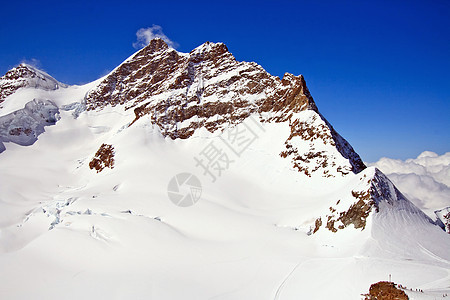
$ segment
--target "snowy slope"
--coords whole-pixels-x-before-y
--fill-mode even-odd
[[[0,157],[0,298],[11,299],[142,299],[360,299],[372,283],[389,278],[408,287],[424,289],[426,296],[450,292],[450,238],[442,229],[403,196],[381,172],[372,167],[364,169],[356,153],[319,113],[305,85],[284,84],[278,79],[266,76],[273,85],[272,104],[263,109],[269,98],[261,96],[253,98],[244,93],[237,109],[223,111],[217,107],[206,113],[204,109],[220,102],[227,103],[243,86],[230,83],[229,88],[221,82],[228,79],[224,64],[219,64],[210,70],[214,88],[223,90],[216,99],[197,100],[197,114],[192,117],[204,126],[192,127],[193,120],[176,117],[177,105],[193,105],[183,101],[172,103],[162,115],[158,107],[165,99],[157,91],[161,87],[148,77],[155,73],[149,70],[143,73],[145,80],[129,77],[130,62],[139,70],[145,60],[138,51],[139,65],[131,57],[107,76],[89,85],[48,91],[37,91],[33,97],[52,101],[59,109],[59,121],[46,129],[31,146],[26,147],[13,143],[5,143],[6,149]],[[184,207],[175,205],[168,194],[169,182],[179,173],[191,173],[201,182],[201,194],[194,206]],[[89,167],[103,145],[112,145],[113,163],[99,172]],[[210,43],[199,47],[190,54],[176,54],[188,61],[216,47]],[[140,80],[142,84],[140,92],[123,102],[101,102],[128,94]],[[188,136],[170,135],[182,128],[191,128]],[[172,88],[169,98],[186,92],[186,88]],[[279,100],[276,89],[292,96]],[[197,64],[213,65],[209,59],[202,58]],[[214,153],[216,161],[208,167],[208,160]],[[192,192],[182,185],[180,194]],[[134,110],[141,105],[152,108],[144,110]],[[0,117],[12,112],[0,110]],[[411,299],[423,297],[411,292]],[[207,80],[203,79],[202,87],[208,88]],[[163,53],[175,56],[169,48]],[[200,81],[197,75],[192,77],[193,82]],[[5,100],[17,97],[19,91]],[[245,82],[241,77],[233,82]]]

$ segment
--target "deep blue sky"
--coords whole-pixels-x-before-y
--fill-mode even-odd
[[[402,158],[414,157],[424,150],[431,150],[441,154],[450,150],[450,0],[400,1],[329,1],[323,0],[291,1],[119,1],[44,1],[4,1],[1,6],[0,19],[0,71],[2,75],[9,69],[24,60],[38,59],[41,67],[60,81],[71,84],[85,83],[97,79],[119,64],[136,50],[132,47],[137,29],[155,24],[162,26],[165,34],[179,45],[177,51],[188,52],[205,41],[224,42],[238,60],[255,61],[272,74],[281,76],[286,72],[303,74],[320,110],[341,134],[350,142],[365,161],[374,161],[383,156]]]

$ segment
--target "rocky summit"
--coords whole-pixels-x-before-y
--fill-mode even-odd
[[[223,43],[206,43],[193,50],[188,54],[180,53],[170,47],[161,39],[154,39],[147,46],[127,60],[102,80],[100,84],[86,95],[87,110],[99,110],[106,106],[123,105],[125,110],[132,109],[135,115],[133,123],[144,115],[150,115],[152,122],[161,128],[163,135],[174,139],[178,138],[185,139],[193,135],[196,129],[205,128],[211,132],[240,123],[253,114],[258,114],[262,122],[290,122],[291,134],[286,142],[287,151],[283,152],[283,157],[289,157],[300,171],[307,173],[317,171],[304,165],[313,158],[319,158],[324,165],[326,161],[340,170],[359,172],[365,168],[364,163],[352,148],[319,113],[302,75],[296,76],[286,73],[282,79],[271,75],[256,63],[238,62]],[[333,157],[311,148],[306,157],[298,154],[298,150],[289,142],[301,133],[303,139],[313,140],[319,138],[337,149],[341,155],[348,159],[350,166],[338,165],[333,161]],[[308,110],[316,113],[314,117],[320,119],[318,127],[314,127],[293,117],[295,113]]]

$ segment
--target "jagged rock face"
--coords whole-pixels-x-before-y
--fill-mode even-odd
[[[135,117],[131,125],[144,115],[150,115],[153,123],[159,126],[163,135],[173,139],[180,138],[190,138],[198,128],[205,128],[211,132],[240,123],[252,114],[260,114],[262,122],[290,122],[293,134],[287,141],[287,146],[294,135],[309,135],[308,131],[314,131],[314,138],[320,138],[334,147],[350,162],[348,166],[334,165],[343,175],[351,171],[358,173],[366,167],[358,155],[344,139],[340,137],[327,121],[320,115],[307,87],[303,76],[296,76],[286,73],[282,80],[268,73],[258,64],[251,62],[238,62],[223,43],[205,43],[187,54],[178,52],[168,47],[162,39],[153,39],[149,45],[127,60],[112,72],[95,88],[86,95],[87,110],[101,109],[107,106],[123,105],[125,110],[134,109]],[[320,162],[314,162],[314,166],[310,166],[310,160],[295,152],[293,145],[282,156],[287,158],[291,154],[294,167],[308,175],[333,162],[326,153],[309,149],[311,158],[317,158]],[[323,127],[304,129],[295,119],[295,114],[307,110],[315,111],[324,124]],[[331,176],[324,171],[323,176]]]
[[[61,87],[66,87],[66,85],[58,82],[53,78],[47,74],[28,65],[24,64],[20,64],[19,66],[14,68],[7,72],[4,76],[0,78],[0,108],[2,102],[9,96],[11,95],[21,88],[29,87],[34,88],[38,88],[46,90],[55,90]]]
[[[192,135],[197,127],[205,127],[212,131],[217,130],[222,123],[239,123],[253,112],[276,111],[284,110],[296,112],[306,109],[316,109],[302,76],[296,77],[287,73],[283,80],[269,74],[261,67],[255,63],[237,62],[224,44],[206,43],[187,54],[180,53],[170,48],[160,39],[155,39],[146,47],[111,73],[97,88],[89,93],[86,98],[89,110],[111,105],[124,104],[126,109],[135,108],[136,120],[146,114],[151,114],[154,122],[164,129],[164,134],[174,138],[186,138]],[[177,124],[196,116],[196,121],[190,122],[190,126],[179,128]]]
[[[290,118],[289,121],[291,132],[285,143],[286,150],[281,152],[280,156],[291,159],[294,168],[308,176],[313,173],[321,170],[324,177],[331,177],[335,176],[329,170],[334,169],[338,173],[345,175],[352,171],[358,173],[365,169],[365,165],[347,141],[340,136],[326,120],[323,116],[317,113],[312,113],[309,118],[300,119]],[[351,163],[347,165],[341,165],[336,156],[330,150],[334,148]],[[329,150],[317,149],[318,143],[322,143],[324,146],[328,146]],[[296,146],[296,140],[307,141],[301,146]]]
[[[388,206],[397,208],[399,210],[406,210],[413,214],[420,215],[422,219],[433,224],[435,223],[424,213],[410,202],[393,184],[380,170],[374,169],[372,174],[365,172],[359,174],[362,187],[351,191],[351,197],[343,201],[339,200],[333,205],[329,207],[329,213],[322,217],[316,218],[314,233],[318,231],[323,223],[328,230],[335,232],[351,225],[356,229],[365,230],[367,219],[373,212],[380,212],[380,207],[382,202]],[[369,173],[373,171],[368,169]]]
[[[351,225],[353,225],[355,229],[365,230],[367,219],[374,208],[377,210],[377,206],[371,194],[371,189],[364,191],[353,191],[351,192],[354,202],[349,205],[338,200],[335,205],[329,207],[329,213],[323,217],[319,217],[315,222],[315,227],[313,233],[317,232],[323,223],[327,229],[334,233]],[[347,205],[346,209],[341,209],[341,207]]]

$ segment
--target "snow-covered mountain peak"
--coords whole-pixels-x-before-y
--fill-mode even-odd
[[[147,54],[153,53],[166,50],[170,48],[164,40],[160,38],[155,38],[148,42],[150,43],[138,52],[143,52]]]
[[[211,132],[222,131],[228,127],[238,125],[252,115],[263,122],[286,122],[292,129],[291,137],[286,142],[290,148],[283,152],[282,156],[290,159],[299,171],[311,174],[319,170],[325,177],[335,173],[359,172],[366,167],[351,147],[318,112],[316,105],[306,85],[304,77],[286,73],[282,80],[270,74],[257,64],[252,62],[238,62],[223,43],[206,42],[189,53],[180,53],[168,47],[162,39],[154,39],[147,46],[125,61],[113,71],[97,86],[87,93],[86,99],[87,110],[98,110],[119,105],[125,110],[133,109],[135,117],[130,122],[130,127],[144,116],[149,115],[153,124],[159,127],[163,135],[175,139],[185,139],[191,137],[198,130],[204,128]],[[299,152],[295,146],[299,130],[308,140],[309,146]],[[316,117],[306,120],[298,119],[297,114],[306,111],[315,112]],[[313,145],[316,138],[323,141]],[[323,144],[327,149],[316,149]],[[325,164],[327,159],[331,166]],[[334,172],[327,171],[331,167]]]
[[[360,157],[319,111],[302,75],[285,74],[282,79],[270,74],[255,62],[238,62],[223,43],[206,43],[186,54],[169,47],[162,39],[156,39],[131,56],[106,76],[86,85],[54,90],[58,85],[48,85],[49,90],[25,88],[5,100],[0,117],[0,266],[0,294],[6,298],[56,298],[64,294],[76,299],[89,294],[92,298],[142,298],[151,295],[159,299],[358,299],[370,284],[390,275],[406,286],[448,292],[450,238],[439,226],[405,198],[383,173],[373,167],[366,168]],[[49,75],[24,65],[2,77],[1,93],[18,83],[54,82]],[[448,209],[437,212],[441,227],[448,226],[449,213]],[[419,159],[432,167],[429,155]],[[111,282],[116,283],[117,289],[111,289]],[[82,289],[93,286],[99,290]]]
[[[38,69],[28,64],[22,63],[20,65],[10,70],[2,77],[0,77],[0,108],[2,102],[9,96],[14,93],[21,88],[34,88],[46,90],[54,90],[67,87],[67,85],[59,82],[51,76],[45,72]]]
[[[227,46],[223,43],[219,42],[220,43],[216,43],[210,42],[208,41],[199,46],[191,51],[189,54],[197,59],[202,60],[204,60],[208,58],[212,58],[214,55],[219,56],[217,55],[222,55],[226,53],[228,53],[231,55],[228,50]]]

